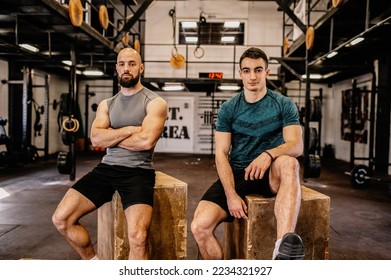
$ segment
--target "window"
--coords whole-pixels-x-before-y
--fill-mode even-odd
[[[179,44],[209,45],[244,45],[244,23],[237,21],[213,22],[179,21]]]

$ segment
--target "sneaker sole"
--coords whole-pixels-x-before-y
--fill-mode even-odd
[[[282,239],[277,255],[275,259],[278,260],[303,260],[305,255],[304,252],[304,245],[300,236],[295,233],[286,233]]]

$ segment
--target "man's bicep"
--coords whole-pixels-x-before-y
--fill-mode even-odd
[[[142,124],[142,131],[145,131],[152,134],[156,137],[160,137],[160,135],[164,127],[165,122],[167,118],[167,107],[166,102],[162,99],[158,99],[160,100],[157,100],[153,103],[147,108],[147,114]]]
[[[291,141],[296,142],[302,142],[303,140],[303,130],[301,125],[290,125],[284,127],[283,132],[284,141],[287,142]]]
[[[215,140],[216,152],[221,152],[225,154],[228,154],[231,146],[231,133],[229,132],[222,132],[216,131],[215,134]]]
[[[92,129],[97,128],[103,128],[105,129],[109,127],[110,123],[108,112],[107,104],[105,100],[99,104],[99,105],[97,110],[95,119],[94,120],[92,125]]]

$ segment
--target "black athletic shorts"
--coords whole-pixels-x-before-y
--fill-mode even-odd
[[[98,208],[107,202],[112,200],[113,195],[116,190],[119,192],[122,201],[123,209],[135,204],[147,204],[153,207],[153,197],[155,181],[155,169],[132,168],[121,166],[115,166],[99,163],[95,168],[75,183],[72,187],[86,197]]]
[[[272,197],[276,195],[271,191],[269,184],[269,168],[265,173],[262,179],[254,180],[245,180],[244,176],[245,172],[244,170],[238,171],[234,171],[235,190],[240,197],[244,200],[246,195],[255,194],[260,194],[266,197]],[[234,217],[230,215],[227,202],[227,199],[220,178],[212,184],[212,185],[206,192],[201,199],[202,200],[210,201],[215,203],[221,207],[228,214],[228,218],[224,221],[228,222],[232,222],[234,219]]]

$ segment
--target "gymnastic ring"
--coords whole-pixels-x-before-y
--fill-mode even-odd
[[[68,132],[77,132],[79,128],[79,121],[77,119],[73,118],[64,119],[64,120],[62,124],[64,130]],[[70,127],[66,126],[68,125],[72,125]]]
[[[204,49],[199,46],[198,45],[194,51],[194,56],[197,58],[202,58],[204,55]],[[200,53],[198,53],[198,50],[200,50]]]

